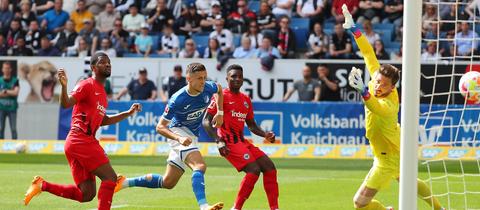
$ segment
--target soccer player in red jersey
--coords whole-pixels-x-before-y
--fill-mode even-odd
[[[75,185],[63,185],[51,183],[46,181],[40,176],[35,176],[30,187],[25,195],[24,204],[28,205],[31,199],[43,191],[65,198],[71,199],[80,202],[87,202],[92,200],[96,194],[96,188],[95,175],[101,179],[101,183],[98,194],[98,210],[108,210],[110,209],[117,176],[99,142],[95,137],[96,132],[100,126],[115,124],[141,110],[141,105],[135,102],[129,110],[115,115],[106,115],[107,101],[107,97],[104,87],[104,83],[111,74],[111,66],[109,57],[104,53],[96,53],[91,59],[91,68],[93,76],[78,83],[69,96],[67,93],[67,77],[64,69],[60,68],[57,74],[60,83],[62,87],[60,98],[61,105],[65,108],[73,107],[71,127],[64,146],[65,154],[70,166]]]
[[[275,166],[271,159],[262,151],[257,147],[244,138],[243,132],[244,128],[245,121],[250,131],[259,136],[263,137],[270,142],[275,142],[275,134],[270,131],[264,131],[255,122],[251,100],[248,96],[239,91],[243,83],[243,68],[239,65],[234,64],[227,68],[227,76],[228,88],[223,90],[224,98],[223,104],[224,110],[224,124],[216,131],[212,124],[213,117],[217,111],[216,107],[215,100],[210,105],[204,118],[203,125],[208,135],[215,139],[221,155],[225,157],[238,171],[243,171],[246,173],[241,183],[233,209],[238,210],[242,209],[244,203],[251,193],[259,177],[260,173],[263,173],[264,188],[267,195],[270,208],[272,210],[278,209],[278,199],[279,193]]]

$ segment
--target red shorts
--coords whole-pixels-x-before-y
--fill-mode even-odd
[[[265,153],[257,147],[254,145],[248,142],[242,143],[244,142],[238,142],[240,143],[232,144],[227,144],[228,149],[229,147],[230,152],[228,156],[225,158],[238,170],[236,171],[240,171],[248,164],[254,162],[259,158],[265,155]]]
[[[65,150],[65,154],[70,166],[72,175],[74,180],[77,185],[87,180],[95,180],[95,175],[91,173],[95,169],[104,164],[109,163],[109,160],[103,149],[100,145],[98,141],[94,139],[78,138],[78,136],[70,136],[70,134],[67,138],[64,149]]]

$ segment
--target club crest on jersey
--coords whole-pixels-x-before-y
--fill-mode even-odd
[[[103,116],[106,112],[106,110],[104,106],[102,106],[98,101],[97,104],[97,111],[98,109]]]
[[[245,101],[244,104],[244,105],[248,110],[249,106],[248,103]]]
[[[250,155],[249,154],[245,154],[244,153],[243,158],[246,160],[250,159]]]

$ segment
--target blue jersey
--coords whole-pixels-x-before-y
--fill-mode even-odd
[[[213,94],[218,93],[218,87],[214,82],[208,81],[205,84],[203,92],[195,96],[190,95],[187,91],[187,86],[184,87],[176,92],[170,99],[168,103],[162,116],[164,119],[172,121],[168,127],[186,127],[194,134],[198,137],[199,135],[199,129],[206,109],[210,103]]]

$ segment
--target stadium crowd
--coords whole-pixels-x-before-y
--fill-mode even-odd
[[[359,27],[363,29],[369,41],[374,47],[378,58],[397,60],[402,58],[401,42],[403,27],[403,0],[213,0],[72,0],[68,1],[56,0],[0,0],[0,56],[59,56],[82,57],[89,56],[98,51],[103,51],[112,57],[217,58],[219,70],[231,58],[309,58],[354,59],[360,57],[356,46],[340,24],[343,20],[341,13],[341,5],[347,4]],[[479,24],[471,24],[480,18],[480,0],[462,0],[458,4],[453,0],[424,0],[424,9],[422,33],[423,39],[423,60],[429,60],[456,55],[468,57],[477,53],[478,43],[463,38],[478,38]]]

